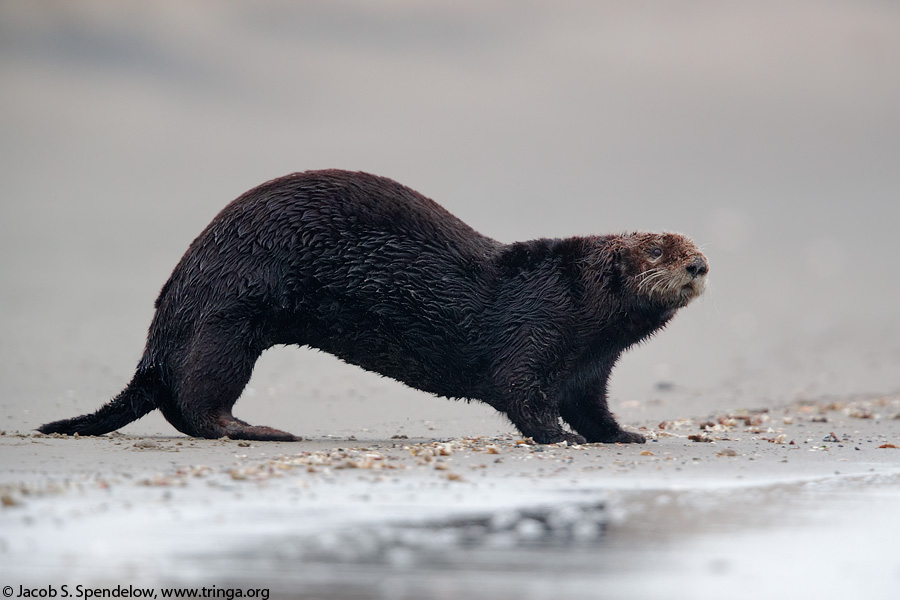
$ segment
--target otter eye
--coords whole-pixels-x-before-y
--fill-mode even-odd
[[[652,258],[657,259],[661,257],[663,253],[661,248],[657,247],[655,247],[650,250],[650,254]]]

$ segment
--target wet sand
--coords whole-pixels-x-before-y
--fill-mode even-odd
[[[898,315],[900,104],[900,6],[876,1],[825,5],[814,0],[729,5],[569,2],[511,6],[462,1],[429,8],[403,0],[374,8],[336,2],[218,2],[201,10],[182,2],[112,3],[97,0],[68,5],[11,1],[0,4],[0,396],[0,586],[83,584],[266,587],[277,598],[341,598],[756,597],[760,595],[895,598],[900,592],[896,505],[900,480],[900,319]],[[297,444],[251,444],[187,439],[155,413],[104,439],[61,439],[32,434],[41,423],[94,410],[127,384],[141,351],[155,296],[191,240],[227,202],[262,181],[294,171],[328,167],[364,170],[396,179],[428,195],[483,233],[504,241],[639,229],[683,231],[701,244],[711,263],[711,289],[654,339],[626,354],[612,374],[611,406],[621,422],[655,438],[643,446],[541,447],[523,443],[504,419],[485,406],[433,398],[309,350],[279,347],[265,353],[235,411],[240,418],[303,435]]]

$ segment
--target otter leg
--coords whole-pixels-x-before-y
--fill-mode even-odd
[[[246,325],[230,325],[223,321],[203,325],[193,339],[176,378],[174,403],[162,408],[167,419],[181,431],[191,436],[209,438],[228,437],[232,439],[271,441],[295,441],[299,439],[294,435],[271,427],[251,425],[233,416],[232,409],[250,378],[256,361],[262,350],[244,330]]]
[[[623,430],[609,410],[607,400],[607,381],[612,365],[608,365],[607,369],[591,376],[575,374],[564,388],[560,404],[560,415],[573,429],[585,437],[588,442],[617,443],[645,443],[645,438],[640,434]]]
[[[507,416],[523,435],[530,437],[538,444],[550,444],[564,441],[574,444],[581,444],[586,442],[585,437],[565,431],[560,425],[558,412],[544,396],[537,399],[514,402],[505,410]]]

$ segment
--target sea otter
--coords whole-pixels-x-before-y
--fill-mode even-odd
[[[539,443],[644,442],[642,435],[621,429],[607,406],[607,379],[621,352],[656,332],[705,288],[708,261],[689,238],[676,233],[637,233],[537,240],[505,244],[480,234],[428,198],[392,180],[364,173],[327,170],[291,174],[260,185],[228,204],[195,239],[160,292],[144,352],[131,382],[121,393],[94,413],[42,425],[42,433],[98,435],[113,431],[157,408],[178,431],[196,437],[289,441],[300,439],[286,432],[240,421],[231,412],[249,379],[256,360],[265,349],[280,343],[322,349],[365,369],[439,396],[483,401],[507,416],[521,433]],[[562,429],[560,416],[575,432]]]

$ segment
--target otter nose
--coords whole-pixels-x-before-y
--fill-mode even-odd
[[[709,269],[706,259],[702,256],[697,256],[686,268],[687,272],[693,277],[698,277],[707,274]]]

